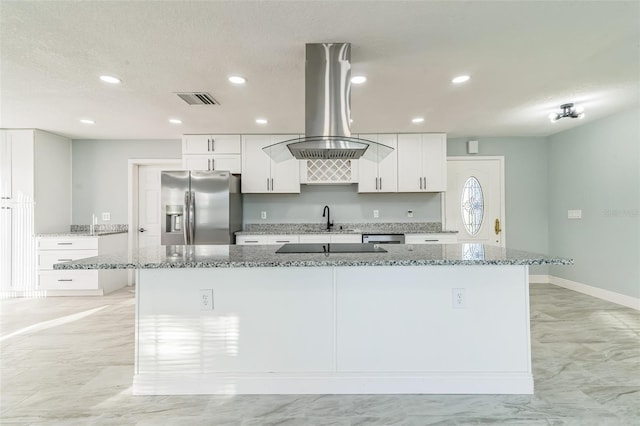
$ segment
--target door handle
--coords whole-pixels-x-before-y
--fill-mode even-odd
[[[494,225],[495,234],[498,235],[502,230],[500,226],[500,222],[499,218],[496,218],[495,221],[495,227]]]
[[[141,227],[141,228],[138,229],[139,232],[146,232],[146,229],[145,229]]]
[[[213,138],[211,138],[211,151],[214,152],[215,150],[215,139]]]
[[[382,190],[382,179],[380,176],[379,181],[379,189]]]
[[[422,190],[422,177],[419,178],[420,186],[420,190]]]

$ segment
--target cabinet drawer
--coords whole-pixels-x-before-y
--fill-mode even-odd
[[[43,250],[38,253],[38,268],[46,270],[53,269],[53,264],[68,262],[74,260],[97,256],[99,252],[96,250]]]
[[[267,235],[245,235],[241,236],[236,236],[236,245],[258,245],[263,244],[261,245],[267,244]]]
[[[55,238],[40,238],[39,241],[38,246],[40,250],[98,250],[98,237],[57,237]]]
[[[297,235],[293,235],[286,234],[282,235],[269,235],[267,239],[267,244],[273,244],[298,243],[299,241],[299,236]]]
[[[405,244],[453,244],[457,243],[457,236],[454,234],[405,234]]]
[[[39,274],[39,288],[43,290],[69,290],[92,289],[99,289],[98,280],[98,270],[54,270],[52,271],[41,271]]]

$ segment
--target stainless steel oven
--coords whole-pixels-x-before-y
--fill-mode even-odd
[[[362,234],[362,243],[388,244],[405,244],[405,238],[404,234]]]

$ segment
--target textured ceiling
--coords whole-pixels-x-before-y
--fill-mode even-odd
[[[38,2],[0,1],[0,128],[39,128],[78,139],[134,139],[177,138],[183,133],[292,133],[304,131],[304,44],[310,42],[352,42],[352,74],[366,74],[368,82],[352,89],[353,132],[445,132],[454,137],[549,135],[640,104],[640,2],[536,1],[463,2],[459,1],[127,1]],[[566,119],[551,124],[546,116],[567,101],[584,105],[587,117],[582,121]],[[214,107],[188,106],[173,93],[181,91],[207,91],[222,105]],[[235,72],[248,78],[244,87],[232,86],[226,78]],[[105,73],[123,79],[120,86],[109,86],[97,78]],[[460,73],[472,75],[468,84],[454,86],[449,80]],[[265,127],[254,124],[257,117],[266,117],[270,121]],[[184,120],[182,125],[168,124],[170,116]],[[81,117],[96,120],[94,125],[80,124]],[[423,124],[410,123],[414,116],[424,116]]]

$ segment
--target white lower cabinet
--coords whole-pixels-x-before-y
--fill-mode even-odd
[[[405,244],[453,244],[457,243],[457,235],[449,233],[426,233],[424,234],[405,234]]]
[[[94,236],[78,237],[42,236],[38,238],[38,289],[47,291],[47,295],[102,295],[123,287],[127,284],[127,271],[115,269],[87,270],[54,270],[54,264],[67,262],[114,252],[127,252],[127,233],[100,236]]]
[[[299,243],[298,235],[291,235],[287,234],[277,235],[244,235],[236,237],[236,245],[273,245],[291,243]]]
[[[325,234],[286,234],[274,235],[244,235],[236,237],[236,244],[241,245],[279,244],[294,243],[362,243],[362,234],[333,234],[327,233]]]

